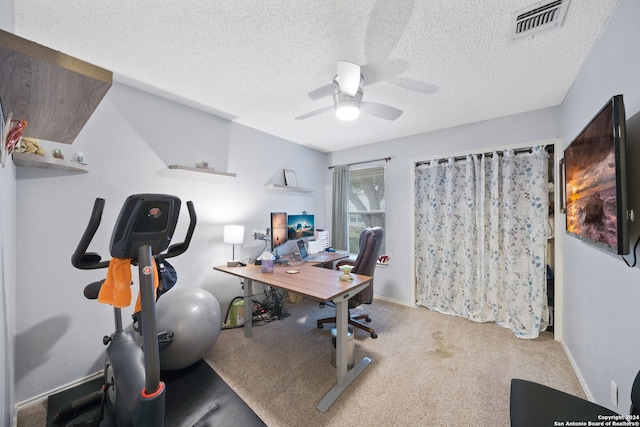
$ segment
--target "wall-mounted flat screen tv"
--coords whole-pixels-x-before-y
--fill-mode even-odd
[[[566,230],[568,234],[605,248],[621,255],[629,254],[629,246],[627,228],[627,214],[625,156],[626,130],[625,125],[625,111],[622,95],[615,95],[610,100],[578,135],[564,152],[566,209]]]
[[[273,250],[287,242],[287,214],[284,212],[271,212],[271,246]]]
[[[299,215],[288,215],[288,239],[291,240],[309,237],[314,237],[315,233],[314,220],[314,214],[301,214]]]

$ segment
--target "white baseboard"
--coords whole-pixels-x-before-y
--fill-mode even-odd
[[[576,363],[569,350],[563,341],[561,341],[562,346],[569,360],[576,375],[585,394],[587,398],[590,402],[594,402],[594,399]]]
[[[397,300],[391,298],[375,295],[374,294],[374,299],[382,300],[385,301],[409,307],[415,308],[418,307],[414,304],[411,304],[403,301]]]
[[[95,373],[67,384],[59,387],[48,392],[41,394],[20,402],[16,404],[16,413],[21,410],[32,405],[42,402],[48,399],[49,396],[72,388],[76,386],[80,385],[93,380],[103,375],[103,370]]]

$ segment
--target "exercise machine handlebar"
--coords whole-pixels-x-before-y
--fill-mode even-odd
[[[89,222],[77,246],[75,251],[72,255],[71,260],[73,266],[79,269],[96,269],[108,267],[110,261],[105,261],[101,262],[101,256],[94,252],[87,253],[86,251],[94,236],[100,224],[105,203],[105,200],[101,198],[96,198]]]
[[[97,252],[86,252],[100,225],[105,204],[105,200],[101,198],[96,198],[89,222],[71,258],[71,262],[73,266],[79,269],[96,269],[105,268],[109,266],[110,261],[102,261],[102,257]],[[187,206],[190,218],[190,222],[183,242],[171,245],[168,249],[166,253],[161,255],[165,259],[180,255],[188,249],[196,226],[197,218],[194,206],[192,201],[187,201]]]
[[[197,220],[195,209],[192,201],[186,201],[190,219],[190,223],[186,234],[185,239],[182,243],[175,244],[170,246],[167,250],[167,252],[161,256],[165,259],[173,257],[180,255],[185,252],[188,248],[190,244],[195,228]]]

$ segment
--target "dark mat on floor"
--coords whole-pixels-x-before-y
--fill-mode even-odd
[[[190,367],[177,371],[163,372],[161,377],[167,387],[165,407],[165,426],[196,426],[200,427],[213,426],[250,426],[266,426],[262,421],[246,404],[203,360]],[[48,397],[47,427],[65,426],[68,421],[60,422],[53,421],[59,408],[67,403],[98,390],[102,382],[102,377]],[[115,425],[106,410],[104,422],[100,425],[105,427]],[[98,409],[99,404],[95,403],[83,409],[81,413],[93,412]]]

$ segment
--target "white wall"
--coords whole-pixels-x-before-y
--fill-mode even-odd
[[[13,165],[10,161],[4,168],[0,167],[0,307],[0,348],[4,353],[0,367],[0,423],[8,427],[16,416],[14,405],[14,350],[15,312],[15,285],[16,281],[15,256],[16,243],[15,222],[16,187],[15,182],[15,171]],[[0,29],[12,32],[14,28],[13,15],[13,2],[9,0],[0,0]]]
[[[586,243],[560,233],[563,240],[564,274],[564,288],[563,303],[565,344],[583,380],[587,392],[597,403],[628,414],[631,384],[639,369],[640,335],[637,328],[640,323],[640,273],[637,268],[628,268],[621,259]],[[638,171],[640,144],[639,120],[640,106],[640,28],[637,23],[640,18],[640,2],[633,0],[622,0],[604,32],[580,71],[562,106],[562,135],[565,148],[613,94],[623,94],[627,114],[628,150],[629,208],[633,208],[638,219],[640,205]],[[616,409],[610,401],[610,381],[615,380],[619,388],[619,405]],[[640,233],[637,220],[632,227],[632,243]]]
[[[386,196],[386,248],[391,260],[387,268],[378,268],[375,273],[374,291],[377,296],[409,305],[415,304],[414,289],[414,275],[412,257],[413,227],[413,208],[411,204],[413,188],[412,172],[415,161],[425,158],[470,152],[486,148],[493,148],[546,141],[559,137],[559,119],[558,108],[549,108],[535,111],[399,139],[331,153],[327,157],[328,164],[335,165],[368,160],[391,156],[392,160],[386,164],[385,188]],[[331,171],[326,171],[327,184],[326,197],[330,201],[331,193]],[[326,218],[331,218],[330,212],[331,204],[327,203]]]
[[[192,199],[199,217],[191,247],[185,254],[171,260],[178,273],[178,286],[204,288],[217,297],[224,311],[233,297],[242,295],[238,279],[211,270],[231,257],[231,246],[221,243],[224,224],[235,223],[246,225],[245,244],[236,247],[236,257],[247,257],[262,247],[260,242],[250,239],[251,230],[268,228],[271,211],[300,212],[304,210],[317,214],[317,227],[324,226],[324,199],[313,194],[269,192],[263,187],[268,183],[283,184],[282,168],[296,169],[299,185],[318,190],[322,196],[324,154],[138,90],[116,82],[73,144],[63,147],[67,159],[74,152],[83,152],[90,169],[89,174],[76,174],[50,170],[20,167],[17,171],[17,290],[16,353],[16,401],[29,399],[100,370],[103,362],[102,336],[111,332],[113,327],[110,307],[84,299],[82,292],[86,284],[104,277],[105,270],[81,271],[71,267],[70,258],[84,230],[96,196],[107,200],[102,224],[90,248],[108,258],[108,246],[113,224],[126,197],[133,193],[156,192],[175,194],[185,202]],[[166,166],[173,161],[191,166],[200,161],[207,161],[216,168],[236,173],[237,178],[184,171],[170,171]],[[188,212],[184,206],[173,242],[182,241],[188,222]]]

